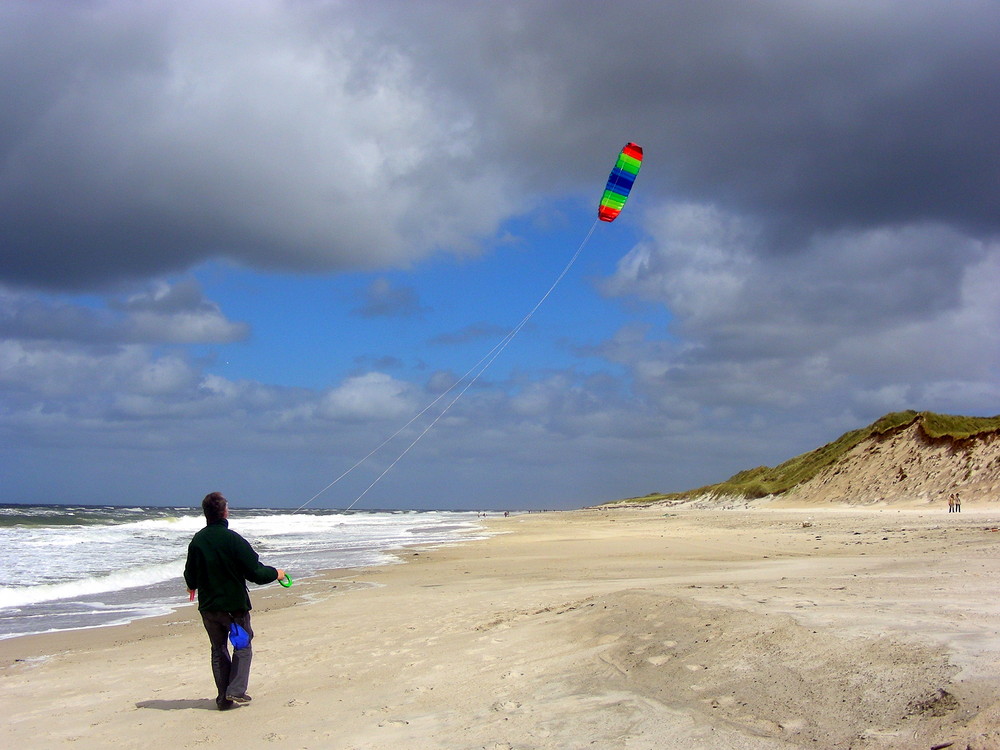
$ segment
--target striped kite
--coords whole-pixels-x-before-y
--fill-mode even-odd
[[[618,216],[625,204],[635,179],[640,169],[643,156],[643,149],[635,143],[629,142],[624,146],[610,175],[599,205],[598,216],[601,221],[612,222]]]

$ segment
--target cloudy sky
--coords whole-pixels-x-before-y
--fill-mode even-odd
[[[0,501],[192,505],[214,489],[243,506],[394,508],[565,508],[719,481],[744,468],[775,464],[898,409],[990,416],[1000,412],[1000,7],[994,0],[719,0],[443,2],[6,0],[0,11]],[[597,201],[617,152],[629,140],[643,145],[646,159],[626,211],[614,224],[595,224]],[[550,295],[545,296],[579,249],[579,257]]]

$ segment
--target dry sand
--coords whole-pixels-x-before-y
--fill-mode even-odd
[[[215,712],[207,640],[193,606],[173,615],[111,628],[0,641],[0,744],[6,748],[108,748],[169,747],[393,749],[670,748],[933,748],[1000,748],[1000,622],[996,592],[1000,570],[1000,508],[968,508],[961,515],[936,510],[674,510],[663,508],[530,514],[489,522],[498,536],[453,547],[402,551],[405,564],[334,572],[283,591],[274,585],[254,592],[255,656],[249,707]]]

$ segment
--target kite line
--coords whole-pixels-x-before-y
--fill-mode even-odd
[[[592,236],[599,221],[612,222],[618,217],[627,200],[643,159],[643,149],[635,143],[629,142],[623,147],[610,174],[598,208],[598,217],[566,265],[548,289],[524,318],[466,373],[395,432],[294,511],[299,512],[363,464],[461,385],[465,384],[434,418],[364,490],[345,510],[351,510],[444,416],[478,380],[507,347],[552,293],[573,266]]]
[[[573,266],[588,243],[598,224],[596,219],[587,234],[565,266],[548,289],[526,315],[488,352],[460,378],[395,432],[295,510],[294,513],[301,511],[321,495],[334,486],[373,456],[463,383],[465,384],[434,418],[403,450],[355,499],[345,510],[351,510],[445,415],[478,380],[507,347],[554,291]]]

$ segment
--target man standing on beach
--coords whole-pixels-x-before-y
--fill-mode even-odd
[[[260,563],[259,556],[249,543],[238,534],[228,529],[229,508],[226,498],[220,492],[212,492],[203,499],[202,506],[207,525],[195,534],[188,548],[184,577],[187,588],[192,597],[198,591],[199,610],[211,643],[211,663],[218,694],[216,701],[220,711],[249,703],[251,699],[247,692],[253,649],[249,642],[245,648],[235,649],[231,658],[227,641],[231,624],[236,623],[244,629],[252,642],[253,634],[250,619],[251,604],[246,580],[261,585],[286,578],[284,571]]]

